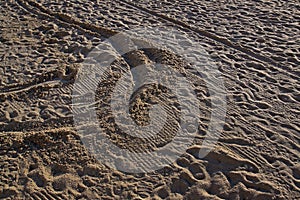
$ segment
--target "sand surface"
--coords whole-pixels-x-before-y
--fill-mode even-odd
[[[97,1],[75,0],[62,1],[46,0],[9,0],[0,2],[0,164],[0,199],[214,199],[300,199],[300,72],[299,68],[300,60],[300,5],[298,1],[242,1],[238,2],[204,1],[117,1],[113,0]],[[201,44],[209,54],[223,76],[227,102],[226,118],[224,128],[214,150],[201,160],[198,155],[210,119],[209,96],[201,78],[192,76],[201,111],[198,132],[193,143],[176,162],[160,170],[143,174],[128,174],[108,167],[95,158],[82,143],[79,135],[74,126],[71,95],[76,75],[88,53],[102,41],[118,32],[145,26],[172,26]],[[184,65],[178,57],[163,51],[149,51],[138,52],[114,63],[115,71],[111,72],[109,79],[98,86],[96,98],[99,102],[97,113],[101,124],[107,132],[108,138],[120,146],[138,151],[156,148],[172,140],[173,135],[163,134],[155,140],[154,145],[119,134],[112,121],[112,114],[106,110],[109,100],[109,93],[120,76],[119,66],[133,67],[152,60],[174,65],[176,69],[184,71]],[[153,92],[168,93],[164,89],[153,86],[139,92],[131,104],[132,117],[142,124],[148,121],[147,109],[152,103],[143,102],[143,98],[154,101]],[[176,103],[171,94],[165,97],[175,111],[170,123],[176,124]]]

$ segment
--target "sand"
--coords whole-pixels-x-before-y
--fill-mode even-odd
[[[202,1],[100,1],[70,0],[66,2],[45,0],[12,0],[1,2],[0,29],[0,164],[0,199],[265,199],[300,199],[300,136],[300,105],[299,66],[300,62],[299,37],[300,33],[299,16],[299,1],[250,1],[221,3],[217,1],[206,2]],[[201,78],[192,76],[201,111],[198,132],[192,145],[174,162],[162,169],[147,173],[137,174],[124,173],[105,165],[90,152],[82,142],[79,134],[75,127],[72,109],[72,91],[75,78],[89,52],[104,40],[118,32],[144,26],[171,26],[201,44],[209,54],[222,74],[226,93],[227,103],[225,124],[215,148],[204,159],[198,156],[210,120],[209,96]],[[168,64],[173,64],[175,69],[186,70],[178,57],[163,51],[155,51],[149,50],[126,56],[114,63],[115,70],[110,75],[110,79],[98,86],[96,98],[99,102],[97,113],[99,121],[106,131],[109,139],[126,149],[140,151],[147,149],[152,150],[171,141],[173,134],[162,134],[152,145],[120,134],[112,122],[112,114],[106,110],[109,100],[108,94],[120,76],[120,66],[132,67],[155,60]],[[152,96],[153,92],[168,93],[164,88],[159,88],[154,85],[136,94],[135,101],[131,103],[132,116],[139,124],[146,124],[149,119],[148,109],[156,99]],[[165,99],[175,111],[169,123],[176,125],[176,101],[170,93]],[[150,101],[143,102],[143,97]]]

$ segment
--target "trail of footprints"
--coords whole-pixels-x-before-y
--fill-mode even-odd
[[[200,147],[197,141],[186,153],[171,166],[149,174],[131,175],[108,169],[93,158],[80,143],[79,136],[70,128],[64,128],[72,125],[72,115],[70,107],[73,76],[88,52],[102,40],[95,36],[102,34],[96,30],[86,30],[90,23],[99,26],[104,24],[112,29],[119,30],[136,27],[142,24],[163,24],[156,17],[110,1],[103,2],[71,1],[67,3],[54,3],[50,1],[36,1],[54,12],[64,11],[85,26],[81,30],[73,26],[67,27],[61,20],[52,21],[24,11],[15,1],[1,3],[1,11],[5,17],[0,23],[4,28],[1,34],[1,89],[0,128],[2,132],[0,139],[1,169],[0,198],[53,199],[122,199],[126,198],[139,199],[145,198],[192,199],[202,198],[207,199],[237,199],[241,198],[256,199],[283,199],[299,197],[300,179],[299,152],[299,99],[300,93],[299,82],[293,73],[298,52],[287,54],[287,61],[282,61],[283,66],[294,66],[286,73],[274,66],[254,61],[248,56],[219,44],[212,40],[189,33],[192,38],[200,39],[223,73],[228,95],[228,109],[225,127],[216,149],[202,160],[196,157]],[[203,139],[205,135],[198,135],[199,141]],[[57,129],[44,131],[52,127],[57,127]],[[270,48],[263,52],[267,56]],[[247,47],[252,48],[250,41]],[[129,15],[133,10],[135,15]],[[191,10],[194,15],[198,12]],[[206,26],[212,26],[211,22]],[[203,127],[205,133],[205,121]],[[75,10],[80,8],[80,12]]]

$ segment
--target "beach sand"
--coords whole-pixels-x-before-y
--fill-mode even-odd
[[[197,1],[114,1],[110,0],[100,1],[72,0],[64,1],[42,0],[12,0],[0,2],[0,170],[0,199],[202,199],[300,199],[300,84],[300,48],[299,1],[245,1],[241,2]],[[135,174],[122,172],[105,165],[90,152],[82,142],[80,135],[74,126],[74,114],[72,110],[72,92],[75,78],[89,52],[104,40],[119,32],[146,26],[152,27],[165,26],[175,27],[180,33],[187,35],[202,46],[212,59],[222,75],[226,92],[226,114],[225,123],[215,147],[206,157],[200,159],[198,154],[206,133],[210,118],[210,98],[202,78],[193,76],[191,79],[197,96],[201,113],[198,131],[194,140],[182,156],[168,166],[152,172]],[[163,134],[152,144],[119,133],[112,120],[113,116],[106,108],[110,101],[109,94],[121,75],[120,66],[132,67],[154,61],[173,65],[176,70],[186,70],[179,57],[168,52],[151,50],[140,50],[133,55],[129,54],[114,63],[115,70],[111,70],[110,78],[102,82],[97,89],[96,99],[99,101],[97,113],[100,123],[107,133],[109,139],[121,147],[133,151],[153,150],[171,141],[174,135],[170,134]],[[148,109],[155,100],[153,94],[168,93],[165,89],[153,85],[138,93],[131,105],[132,117],[142,125],[149,121]],[[174,118],[169,119],[175,128],[178,116],[175,98],[170,94],[163,99],[173,108]]]

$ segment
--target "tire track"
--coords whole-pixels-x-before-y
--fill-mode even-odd
[[[16,0],[16,1],[20,7],[27,11],[27,12],[32,13],[44,18],[49,19],[56,21],[58,20],[59,22],[68,27],[73,27],[82,31],[88,34],[96,36],[101,38],[102,37],[108,38],[118,33],[119,32],[110,29],[86,23],[76,20],[67,14],[55,12],[50,11],[40,4],[30,0]]]
[[[243,53],[254,59],[256,61],[260,63],[266,63],[272,65],[278,72],[286,74],[296,80],[299,75],[297,72],[291,72],[287,71],[284,67],[282,67],[273,60],[267,57],[256,54],[248,49],[243,47],[239,45],[236,45],[229,41],[228,39],[219,37],[204,30],[191,26],[187,24],[166,16],[157,13],[148,9],[138,6],[133,3],[128,2],[124,1],[118,3],[129,6],[147,13],[151,15],[172,23],[182,28],[182,27],[192,31],[212,40],[227,46]],[[56,20],[59,20],[59,22],[66,26],[73,27],[94,36],[108,38],[118,33],[118,31],[111,30],[111,29],[98,26],[77,20],[67,14],[56,12],[51,11],[47,9],[43,6],[33,1],[29,0],[16,0],[21,7],[29,12],[36,14],[40,16]]]
[[[290,72],[291,71],[287,71],[285,67],[280,67],[282,66],[272,59],[262,55],[256,53],[247,48],[244,47],[240,45],[236,45],[226,38],[217,36],[217,35],[210,33],[206,30],[195,27],[162,14],[160,14],[156,12],[138,5],[134,3],[126,1],[116,1],[120,3],[119,4],[131,7],[162,19],[166,21],[170,22],[176,25],[180,28],[184,28],[192,31],[199,34],[200,35],[210,39],[217,42],[234,49],[245,54],[249,56],[255,60],[260,62],[261,63],[267,63],[281,70],[278,71],[284,72],[295,78],[299,77],[299,73],[294,71]]]
[[[229,41],[228,39],[217,36],[206,31],[192,26],[174,19],[142,7],[138,6],[133,3],[129,2],[118,2],[122,5],[128,6],[164,20],[170,22],[174,24],[185,31],[187,29],[199,34],[200,35],[234,49],[243,53],[247,55],[254,60],[260,63],[266,63],[272,65],[276,70],[281,74],[285,74],[290,77],[296,80],[299,75],[298,72],[294,71],[290,72],[284,67],[282,67],[273,60],[269,58],[255,53],[246,48],[239,45],[236,45]],[[69,27],[73,27],[86,33],[97,37],[104,38],[102,37],[108,38],[120,32],[112,30],[111,29],[98,26],[77,20],[67,14],[56,12],[50,11],[40,4],[30,0],[16,0],[19,5],[20,6],[27,11],[48,19],[49,18],[58,21],[64,25]]]
[[[44,122],[36,121],[31,121],[13,122],[9,123],[11,124],[5,125],[1,125],[0,130],[0,132],[4,132],[8,133],[13,132],[36,131],[40,131],[55,128],[70,128],[74,127],[69,125],[72,124],[73,124],[73,116],[69,117],[62,117],[54,119],[45,120]]]
[[[4,90],[4,92],[0,92],[0,97],[4,97],[8,95],[11,95],[16,93],[27,92],[33,90],[34,90],[41,87],[46,88],[52,88],[61,84],[61,81],[59,80],[49,80],[44,82],[31,84],[30,83],[25,85],[25,87],[22,87],[14,88],[10,90]],[[23,84],[22,86],[24,86]]]

